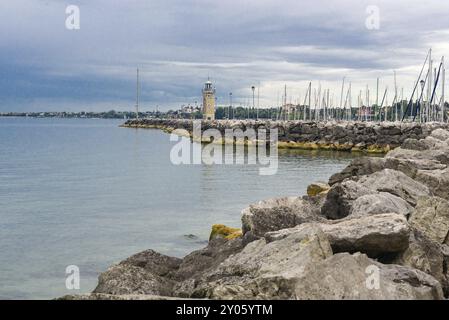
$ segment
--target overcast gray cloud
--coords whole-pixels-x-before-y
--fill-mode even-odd
[[[227,103],[228,92],[233,91],[236,103],[244,103],[249,99],[251,85],[260,83],[261,105],[266,106],[276,103],[284,84],[288,85],[289,98],[293,101],[304,97],[308,80],[332,90],[335,96],[339,94],[342,76],[353,83],[355,93],[369,85],[374,90],[376,78],[380,76],[382,86],[392,86],[393,70],[397,71],[399,85],[408,93],[412,86],[429,47],[433,47],[435,60],[449,52],[449,23],[446,18],[449,13],[449,3],[438,0],[426,1],[363,1],[357,0],[335,1],[274,1],[269,0],[247,1],[123,1],[101,0],[82,1],[30,0],[4,0],[0,4],[0,110],[86,110],[131,109],[133,105],[135,68],[139,65],[142,75],[142,103],[144,109],[176,107],[199,100],[202,84],[209,75],[216,85],[220,103]],[[71,4],[79,5],[81,13],[81,30],[72,31],[65,29],[65,8]],[[370,4],[380,8],[380,30],[366,29],[367,8]]]

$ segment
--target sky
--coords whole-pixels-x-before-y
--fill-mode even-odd
[[[177,109],[182,105],[201,103],[201,88],[209,76],[216,88],[218,104],[227,105],[232,91],[234,105],[252,103],[251,85],[258,87],[260,107],[277,106],[287,85],[287,102],[300,102],[304,100],[309,80],[315,90],[328,88],[335,105],[340,104],[342,80],[344,76],[346,87],[351,81],[353,105],[357,103],[359,92],[369,87],[371,100],[375,97],[376,79],[380,77],[380,90],[388,89],[387,99],[392,100],[394,95],[394,72],[396,72],[398,89],[404,88],[404,96],[410,95],[430,46],[437,66],[442,56],[449,53],[449,2],[438,0],[419,1],[411,0],[380,1],[372,0],[317,0],[313,1],[293,0],[228,0],[224,1],[154,0],[141,1],[133,0],[1,0],[0,5],[0,112],[15,111],[86,111],[133,110],[135,102],[135,86],[136,68],[139,67],[141,76],[141,111]],[[80,9],[80,29],[72,30],[66,29],[66,7],[74,4]]]

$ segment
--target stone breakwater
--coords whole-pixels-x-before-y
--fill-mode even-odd
[[[278,148],[286,148],[312,150],[331,150],[376,153],[385,153],[401,145],[407,139],[424,139],[434,130],[440,128],[448,129],[449,125],[440,123],[428,123],[424,124],[414,123],[383,123],[361,122],[325,122],[281,121],[221,120],[215,121],[201,121],[201,128],[202,132],[208,129],[217,129],[224,137],[226,129],[242,130],[244,132],[249,129],[259,130],[264,128],[269,135],[271,129],[278,129]],[[188,132],[192,137],[193,125],[192,120],[143,119],[138,120],[128,120],[121,127],[136,128],[157,128],[169,133],[177,129],[182,129]],[[210,142],[209,137],[203,137],[201,142]],[[219,143],[227,143],[224,139]]]
[[[242,211],[242,231],[220,225],[214,226],[207,246],[180,259],[163,255],[152,250],[143,251],[111,267],[100,275],[98,285],[92,294],[77,296],[67,296],[62,299],[163,299],[186,298],[227,299],[446,299],[449,295],[449,130],[436,129],[423,139],[408,138],[397,148],[389,152],[384,158],[372,157],[358,158],[340,172],[333,175],[327,183],[319,182],[312,184],[305,196],[271,199],[250,205]]]

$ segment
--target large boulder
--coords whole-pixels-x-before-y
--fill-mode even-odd
[[[410,220],[410,224],[415,228],[419,230],[431,240],[441,244],[445,243],[449,245],[449,201],[438,197],[424,197],[419,200],[414,212],[412,214]]]
[[[386,162],[384,158],[374,157],[363,157],[361,158],[356,158],[344,169],[342,171],[331,176],[329,183],[331,186],[340,183],[349,178],[356,178],[362,176],[368,175],[373,173],[384,169]]]
[[[449,166],[449,146],[445,146],[444,148],[440,148],[437,150],[432,150],[428,151],[427,156],[428,158],[433,159],[447,166],[448,164]]]
[[[427,150],[423,151],[415,150],[411,150],[402,148],[398,148],[391,151],[386,155],[386,159],[392,159],[390,158],[416,161],[417,160],[435,160],[443,164],[448,165],[449,163],[449,146],[442,142],[442,145],[434,148],[433,150]]]
[[[406,149],[402,147],[399,147],[389,152],[386,156],[386,158],[390,158],[409,159],[420,159],[424,158],[425,152],[418,150],[414,150]]]
[[[449,168],[439,170],[419,170],[417,171],[415,179],[425,185],[428,186],[433,195],[449,200]]]
[[[432,136],[427,136],[426,138],[421,140],[421,142],[427,146],[427,149],[436,150],[442,148],[446,148],[447,146],[447,142],[441,140]]]
[[[194,251],[185,257],[183,259],[174,278],[178,281],[176,283],[173,287],[173,296],[182,297],[186,298],[191,296],[197,285],[207,272],[216,268],[224,261],[232,255],[241,251],[244,247],[243,242],[240,238],[229,240],[220,238],[209,241],[208,246],[202,249]]]
[[[149,270],[160,276],[165,276],[170,275],[176,272],[181,262],[181,259],[174,257],[167,256],[150,249],[141,252],[133,255],[121,262],[120,264],[127,265],[131,265]]]
[[[170,278],[177,270],[181,262],[181,259],[166,256],[158,253],[152,250],[146,250],[131,257],[111,267],[99,276],[99,281],[97,287],[92,292],[116,295],[135,294],[170,296],[174,283]]]
[[[447,166],[436,160],[432,159],[414,159],[412,158],[408,159],[389,157],[387,156],[385,159],[385,168],[391,169],[403,172],[404,174],[413,179],[416,177],[418,170],[443,170],[447,168]]]
[[[432,132],[430,136],[441,141],[447,141],[449,138],[449,131],[441,128],[440,128],[433,131]]]
[[[345,180],[350,179],[357,180],[362,177],[366,176],[385,169],[391,169],[403,172],[403,173],[414,180],[418,170],[443,170],[447,168],[447,162],[448,152],[444,151],[426,151],[422,152],[417,150],[409,150],[402,148],[397,148],[388,153],[384,158],[366,157],[355,159],[344,169],[342,171],[331,176],[328,183],[332,186]]]
[[[228,239],[222,238],[212,238],[206,247],[200,250],[194,251],[182,259],[175,258],[166,256],[150,250],[139,253],[113,266],[100,275],[98,284],[93,293],[98,294],[121,295],[143,295],[170,296],[189,297],[195,285],[196,281],[202,277],[203,273],[215,268],[230,256],[241,251],[243,247],[243,243],[241,238]]]
[[[367,175],[361,176],[358,173],[352,177],[358,181],[349,180],[333,185],[327,195],[326,200],[322,208],[322,215],[332,219],[336,219],[343,218],[349,215],[359,216],[369,214],[392,213],[399,213],[408,216],[411,212],[419,197],[431,195],[431,192],[427,186],[414,180],[401,171],[389,169],[382,169],[378,166],[378,170]]]
[[[320,227],[327,236],[334,252],[362,252],[374,257],[389,253],[399,252],[405,250],[408,246],[408,241],[410,230],[406,219],[402,214],[389,213],[370,216],[366,216],[356,219],[349,219],[338,223],[330,224],[325,224]]]
[[[385,265],[369,258],[365,254],[357,253],[352,255],[347,253],[339,253],[315,265],[315,268],[308,269],[301,280],[295,283],[295,299],[320,300],[404,300],[431,300],[444,298],[440,283],[433,277],[421,271],[398,265]]]
[[[317,226],[311,224],[301,230],[281,240],[269,243],[262,239],[250,243],[240,252],[230,257],[222,263],[217,268],[206,275],[197,286],[192,296],[196,298],[229,299],[290,299],[294,297],[294,288],[296,283],[304,274],[307,270],[315,268],[316,264],[332,255],[331,247],[325,235]]]
[[[367,187],[380,192],[387,192],[403,199],[413,206],[415,206],[419,198],[425,196],[429,196],[430,192],[428,187],[414,180],[402,172],[390,169],[384,169],[384,170],[376,172],[370,175],[360,178],[358,182]]]
[[[367,254],[371,257],[376,257],[387,254],[401,252],[407,249],[408,245],[410,229],[408,225],[407,221],[403,215],[390,213],[351,219],[347,219],[333,223],[319,224],[319,226],[326,235],[331,245],[333,252],[362,252]],[[301,232],[308,224],[304,224],[293,228],[266,233],[265,238],[267,242],[277,241],[297,232]]]
[[[353,202],[360,197],[366,195],[373,194],[374,191],[359,183],[352,180],[349,180],[333,185],[327,194],[325,201],[321,209],[321,214],[329,219],[340,219],[345,217],[351,214],[352,206]]]
[[[429,146],[422,140],[415,139],[411,138],[405,139],[401,147],[405,149],[422,151],[424,150],[428,150],[429,148]]]
[[[386,192],[380,192],[361,196],[352,202],[350,210],[350,217],[359,217],[367,215],[371,215],[387,213],[395,213],[400,214],[406,217],[410,216],[414,208],[411,205],[401,198]]]
[[[262,237],[267,232],[293,227],[302,223],[308,222],[319,221],[323,219],[319,214],[319,209],[311,202],[299,197],[287,197],[285,198],[281,198],[266,200],[250,206],[242,211],[242,227],[244,235],[249,232],[256,237]]]
[[[396,256],[394,258],[391,262],[397,264],[417,269],[431,275],[438,280],[446,291],[449,289],[446,274],[445,259],[442,246],[426,237],[423,233],[416,229],[412,228],[412,232],[410,234],[409,244],[408,248]]]

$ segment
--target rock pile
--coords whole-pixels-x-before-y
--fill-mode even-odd
[[[355,160],[341,172],[331,177],[328,185],[321,183],[311,186],[308,196],[266,200],[250,206],[242,211],[242,235],[234,229],[224,230],[222,238],[214,235],[206,248],[194,252],[182,259],[168,257],[150,250],[137,254],[110,268],[100,276],[98,286],[91,295],[65,298],[96,299],[159,299],[163,297],[225,299],[444,299],[449,297],[449,131],[437,129],[423,139],[407,138],[401,147],[389,152],[385,158],[364,158]]]
[[[420,140],[429,136],[432,131],[439,128],[449,129],[448,124],[436,123],[385,123],[363,122],[308,122],[304,121],[230,120],[217,120],[213,121],[201,121],[201,131],[203,132],[209,129],[216,129],[225,137],[225,129],[232,129],[245,132],[249,129],[265,129],[269,135],[271,129],[278,129],[278,147],[285,148],[316,150],[320,149],[327,150],[352,151],[372,153],[385,153],[396,147],[404,144],[408,140],[407,144],[414,144],[415,149],[420,147]],[[192,120],[172,119],[140,119],[138,120],[128,120],[121,127],[142,128],[155,128],[170,132],[180,128],[192,134],[193,126]],[[438,143],[443,136],[439,136],[428,141]],[[209,137],[202,137],[202,141],[209,142]],[[222,139],[221,143],[227,143],[226,139]]]

